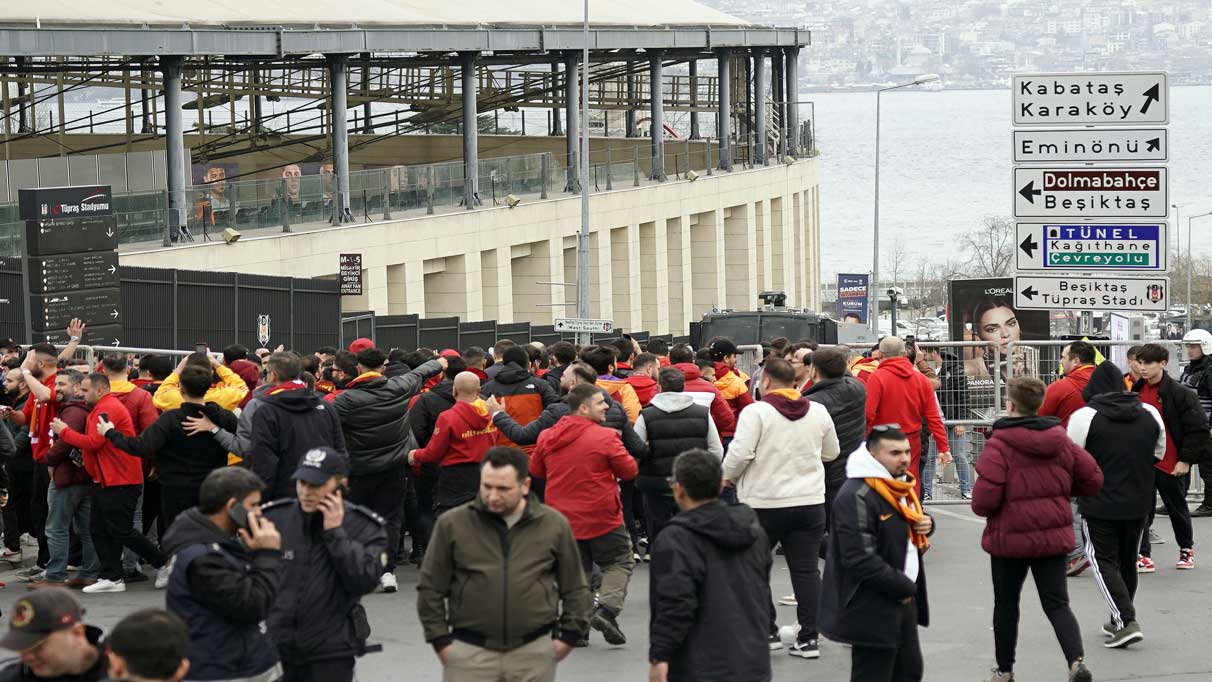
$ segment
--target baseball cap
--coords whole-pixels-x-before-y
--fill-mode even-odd
[[[0,340],[0,349],[5,350],[20,350],[20,344],[11,337],[7,337]]]
[[[453,349],[445,349],[440,352],[439,355],[441,357],[451,358],[456,357],[461,357],[461,353],[457,350]]]
[[[712,342],[708,348],[710,356],[713,361],[718,361],[730,355],[735,355],[738,351],[737,346],[730,339],[722,338]]]
[[[356,354],[366,349],[375,348],[375,342],[365,337],[354,340],[349,347],[349,352]]]
[[[29,594],[20,599],[13,605],[9,623],[9,630],[0,641],[0,647],[18,652],[30,649],[38,645],[54,632],[66,629],[81,621],[84,611],[72,593],[65,588],[45,588]]]
[[[343,454],[331,447],[317,447],[306,452],[292,476],[292,480],[301,480],[312,485],[322,485],[334,476],[346,476],[349,472],[348,462]]]

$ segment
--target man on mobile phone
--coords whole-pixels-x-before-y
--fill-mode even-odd
[[[385,521],[369,509],[345,501],[344,487],[349,473],[349,461],[341,451],[328,447],[318,447],[305,453],[293,475],[298,497],[277,500],[263,507],[263,513],[279,530],[286,551],[280,592],[269,615],[269,631],[277,646],[285,672],[284,682],[350,682],[353,678],[356,657],[366,653],[370,627],[359,599],[375,590],[388,562]]]
[[[204,479],[198,493],[198,505],[180,514],[166,533],[163,544],[166,553],[172,555],[166,603],[168,609],[187,623],[190,633],[187,654],[190,680],[277,680],[282,674],[275,645],[267,632],[266,622],[282,581],[282,539],[273,523],[259,514],[263,483],[253,472],[236,466],[214,470]]]

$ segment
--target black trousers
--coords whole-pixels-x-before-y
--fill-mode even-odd
[[[279,682],[352,682],[354,673],[356,658],[350,657],[319,661],[300,665],[294,665],[283,663],[284,675]]]
[[[637,547],[639,538],[639,527],[637,523],[637,513],[638,509],[642,504],[642,499],[637,493],[634,481],[619,481],[620,496],[624,517],[624,522],[633,548]]]
[[[1084,656],[1079,625],[1070,608],[1066,580],[1067,556],[1063,554],[1052,557],[1023,559],[990,556],[994,591],[994,625],[995,654],[999,670],[1009,672],[1013,670],[1017,642],[1021,593],[1028,571],[1032,574],[1045,614],[1051,623],[1068,665]]]
[[[143,492],[143,507],[141,532],[145,535],[149,535],[153,524],[156,529],[156,537],[162,539],[167,526],[161,514],[162,504],[161,485],[159,480],[145,480]]]
[[[1192,548],[1194,543],[1192,522],[1186,496],[1188,475],[1180,477],[1170,475],[1154,468],[1155,489],[1167,511],[1179,549]],[[1140,543],[1139,553],[1147,557],[1151,557],[1151,548],[1147,533],[1143,533]],[[1147,527],[1152,525],[1155,512],[1150,511]]]
[[[3,512],[4,528],[4,546],[11,551],[21,551],[20,537],[22,533],[33,533],[32,515],[33,503],[32,497],[33,483],[33,469],[27,466],[14,466],[10,463],[6,465],[10,480],[9,501]]]
[[[49,513],[48,498],[48,492],[50,481],[50,474],[48,469],[45,465],[35,464],[33,474],[31,508],[31,528],[29,532],[37,540],[38,548],[37,565],[45,566],[49,560],[49,550],[45,533],[45,527]]]
[[[157,569],[165,565],[165,558],[156,546],[138,531],[133,526],[134,511],[141,492],[141,484],[94,488],[92,500],[90,529],[100,564],[99,578],[114,580],[121,580],[123,576],[122,551],[124,547],[130,548]]]
[[[851,682],[919,682],[923,679],[924,667],[918,635],[916,602],[912,600],[907,604],[901,605],[898,611],[898,622],[887,624],[898,629],[898,644],[896,648],[888,648],[852,647],[852,659]]]
[[[797,618],[800,626],[799,641],[817,640],[817,608],[820,590],[819,549],[824,533],[826,520],[824,504],[771,509],[755,509],[759,521],[769,538],[770,546],[781,543],[790,574],[791,581],[797,604]],[[771,602],[769,614],[770,634],[778,632],[776,606]]]
[[[406,482],[405,475],[406,461],[390,469],[367,475],[351,476],[349,480],[349,500],[372,510],[384,518],[388,542],[387,547],[388,560],[385,572],[394,572],[397,565],[397,555],[402,524],[403,508],[402,502],[406,492]]]
[[[419,476],[413,476],[409,471],[408,484],[409,488],[415,493],[415,516],[409,520],[409,529],[413,537],[413,550],[419,547],[423,550],[427,545],[435,519],[434,512],[434,498],[435,488],[438,476],[438,465],[423,465]],[[406,505],[406,510],[412,509]]]
[[[655,545],[658,535],[678,511],[672,492],[667,485],[662,489],[639,488],[639,493],[643,501],[650,552]]]
[[[170,527],[175,519],[182,513],[193,507],[198,505],[199,487],[190,486],[159,485],[160,499],[159,516],[165,527]],[[145,495],[144,502],[144,522],[148,511],[148,501]]]
[[[1095,569],[1095,578],[1106,601],[1117,628],[1122,628],[1125,623],[1135,621],[1134,597],[1138,582],[1136,566],[1137,554],[1146,519],[1112,520],[1083,517],[1082,529],[1087,557]]]

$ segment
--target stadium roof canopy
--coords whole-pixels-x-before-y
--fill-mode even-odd
[[[291,54],[380,52],[533,51],[581,49],[584,43],[581,30],[582,3],[571,0],[352,0],[342,3],[329,0],[39,0],[32,2],[0,1],[0,54],[12,56],[169,55],[281,56]],[[689,0],[590,0],[590,50],[709,49],[727,47],[793,47],[809,44],[807,30],[758,26]]]

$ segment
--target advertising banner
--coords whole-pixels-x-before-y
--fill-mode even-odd
[[[838,319],[844,324],[866,324],[868,316],[869,292],[869,274],[837,274],[837,311]]]

